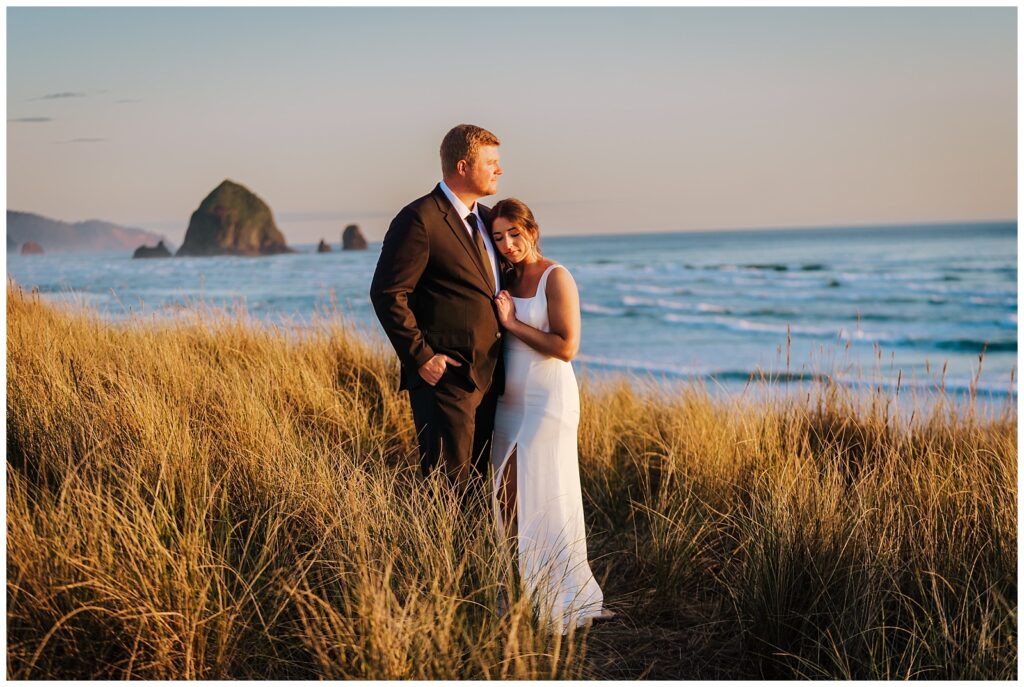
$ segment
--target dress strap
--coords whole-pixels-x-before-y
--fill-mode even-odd
[[[551,265],[543,272],[537,288],[537,295],[542,297],[543,295],[546,301],[546,283],[549,273],[555,268],[563,266],[555,262],[555,264]]]

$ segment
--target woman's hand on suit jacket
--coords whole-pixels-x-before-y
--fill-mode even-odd
[[[501,325],[508,328],[509,323],[516,320],[515,305],[510,294],[507,290],[501,290],[495,298],[498,314],[498,318]]]

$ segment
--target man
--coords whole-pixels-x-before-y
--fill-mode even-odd
[[[497,397],[503,389],[502,335],[493,299],[502,287],[497,253],[489,236],[490,212],[477,199],[494,194],[501,171],[497,137],[480,127],[465,124],[454,127],[442,140],[440,151],[443,180],[428,194],[405,206],[389,225],[370,290],[372,305],[401,362],[401,389],[408,389],[419,443],[422,473],[427,476],[436,468],[443,469],[450,483],[463,490],[472,477],[486,474]]]

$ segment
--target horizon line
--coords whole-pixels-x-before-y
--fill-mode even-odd
[[[864,222],[856,223],[777,225],[733,226],[705,227],[689,229],[650,229],[623,232],[614,230],[586,233],[562,233],[546,234],[550,238],[593,237],[599,236],[620,235],[637,236],[686,233],[692,234],[732,233],[775,231],[793,231],[816,230],[901,228],[922,227],[949,227],[961,225],[976,225],[1017,224],[1019,220],[1015,217],[996,219],[966,219]],[[89,222],[102,222],[112,224],[122,228],[140,230],[159,235],[168,240],[165,229],[156,230],[140,224],[122,224],[112,220],[95,217],[78,220],[66,220],[31,211],[7,208],[7,212],[15,212],[35,215],[55,221],[71,225]],[[384,213],[351,213],[347,217],[377,218],[390,216]],[[330,221],[327,216],[335,213],[324,213],[315,220],[310,219],[290,221]],[[165,221],[153,221],[146,224],[158,225]],[[373,243],[382,242],[381,238],[368,241]],[[316,243],[303,241],[293,244]],[[182,231],[187,233],[187,225]],[[166,220],[167,224],[173,220]]]

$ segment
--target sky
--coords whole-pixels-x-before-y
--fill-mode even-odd
[[[289,243],[337,242],[345,224],[359,223],[370,241],[382,239],[388,223],[404,204],[429,192],[440,177],[438,147],[445,132],[459,122],[478,124],[500,136],[503,173],[497,194],[484,203],[515,195],[533,207],[543,233],[551,235],[1017,219],[1016,8],[379,8],[7,8],[7,207],[69,221],[96,218],[152,230],[179,244],[200,201],[225,178],[241,183],[267,202]]]

